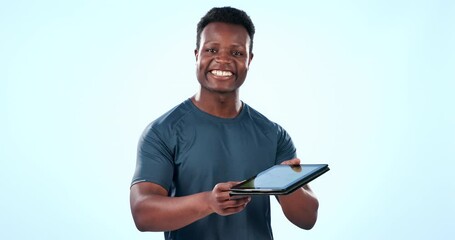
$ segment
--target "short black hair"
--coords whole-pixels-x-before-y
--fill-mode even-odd
[[[250,52],[252,52],[253,44],[253,40],[255,32],[255,28],[253,23],[250,17],[243,11],[235,8],[229,7],[225,7],[217,8],[219,7],[214,7],[205,14],[201,19],[197,25],[197,30],[196,49],[199,49],[200,43],[201,34],[204,28],[209,24],[213,22],[220,22],[224,23],[240,25],[244,27],[248,33],[250,38]]]

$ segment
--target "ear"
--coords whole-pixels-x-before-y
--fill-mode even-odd
[[[248,65],[249,66],[254,56],[254,54],[252,53],[250,53]]]
[[[198,50],[196,49],[195,48],[194,52],[196,60],[197,62],[198,60]]]

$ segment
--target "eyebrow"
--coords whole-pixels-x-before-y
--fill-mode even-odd
[[[210,42],[206,42],[201,45],[201,46],[205,46],[211,44],[219,46],[220,44],[219,42],[213,41],[208,41]],[[247,47],[241,44],[239,44],[233,43],[235,44],[231,44],[230,47],[244,48],[248,48]]]

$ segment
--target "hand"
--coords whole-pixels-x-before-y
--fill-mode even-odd
[[[288,165],[299,165],[301,161],[300,160],[299,158],[295,158],[293,159],[287,160],[282,162],[281,164]]]
[[[302,167],[300,165],[300,159],[296,158],[293,159],[289,160],[288,160],[281,163],[281,164],[286,165],[290,165],[291,169],[295,171],[296,172],[300,172],[302,171]]]
[[[229,193],[231,188],[239,182],[227,182],[225,183],[220,183],[215,186],[209,195],[209,205],[212,210],[216,213],[223,216],[234,214],[240,212],[245,208],[247,204],[251,199],[251,197],[241,197],[243,198],[236,197],[235,199],[231,198]]]

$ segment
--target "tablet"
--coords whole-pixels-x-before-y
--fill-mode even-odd
[[[313,180],[329,170],[328,164],[302,164],[298,165],[275,165],[272,167],[232,187],[230,191],[230,196],[237,195],[285,195],[292,192]]]

